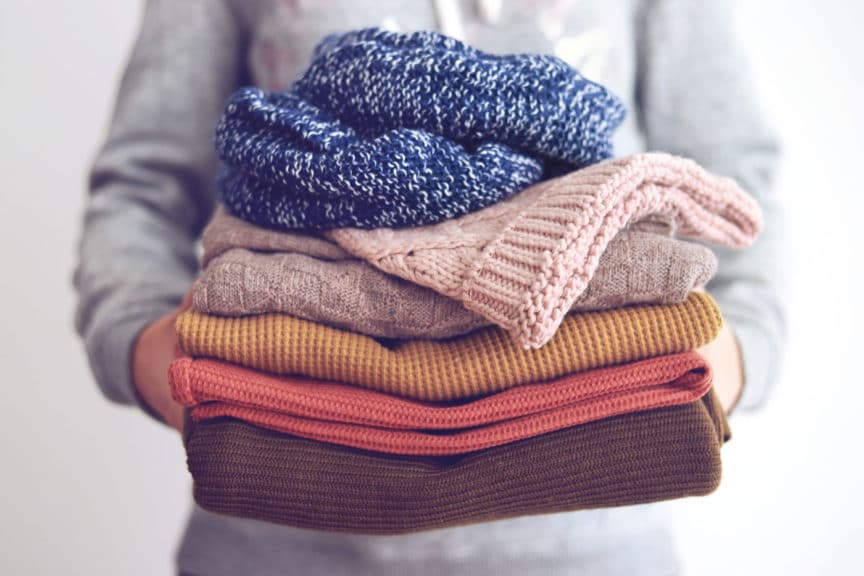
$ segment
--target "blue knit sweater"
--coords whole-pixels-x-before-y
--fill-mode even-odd
[[[216,132],[216,149],[225,166],[219,181],[224,201],[233,213],[257,224],[275,228],[400,227],[430,224],[469,213],[501,200],[542,179],[544,169],[558,171],[563,162],[572,170],[611,156],[611,134],[624,117],[623,105],[603,87],[587,80],[556,57],[531,55],[491,56],[433,31],[404,35],[374,28],[328,37],[318,45],[310,65],[288,92],[267,93],[244,87],[230,98]]]

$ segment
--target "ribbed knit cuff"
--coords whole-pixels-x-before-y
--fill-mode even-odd
[[[121,404],[138,406],[156,420],[162,422],[162,418],[139,396],[134,386],[132,374],[133,347],[141,331],[153,321],[170,312],[171,308],[158,307],[145,310],[136,310],[133,315],[122,318],[92,335],[86,342],[90,364],[96,380],[102,392],[109,400]]]
[[[744,385],[742,393],[735,405],[735,411],[746,411],[759,408],[764,404],[770,384],[775,380],[779,361],[779,351],[774,341],[766,331],[758,326],[745,322],[737,322],[732,318],[725,318],[731,326],[738,341],[743,367]]]

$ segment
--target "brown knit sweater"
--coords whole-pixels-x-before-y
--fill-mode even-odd
[[[298,438],[225,418],[196,423],[187,418],[185,441],[196,503],[210,511],[311,529],[376,534],[396,534],[527,515],[644,503],[710,493],[720,483],[720,445],[730,437],[724,414],[712,392],[694,403],[613,417],[466,455],[437,457],[388,455]]]

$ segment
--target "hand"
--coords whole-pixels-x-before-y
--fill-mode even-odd
[[[153,322],[143,329],[134,344],[132,366],[133,383],[139,396],[152,410],[159,414],[168,425],[182,433],[183,421],[183,407],[174,401],[171,396],[168,378],[169,365],[174,360],[177,341],[174,325],[178,316],[191,306],[191,291],[177,309]]]
[[[713,372],[713,387],[727,415],[737,403],[743,390],[744,382],[743,368],[737,340],[732,330],[728,324],[724,324],[717,338],[710,343],[697,350],[710,364]]]

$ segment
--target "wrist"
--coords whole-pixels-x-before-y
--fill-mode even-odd
[[[174,358],[176,339],[174,332],[174,322],[178,313],[174,312],[153,322],[142,330],[134,345],[132,370],[133,378],[133,388],[141,400],[140,404],[145,411],[164,423],[178,430],[182,429],[182,407],[174,401],[171,396],[168,375],[170,364]]]
[[[716,339],[698,350],[711,366],[713,377],[713,386],[720,402],[727,414],[736,406],[742,395],[744,386],[743,364],[737,339],[728,324],[724,324]]]
[[[137,403],[144,412],[154,419],[164,424],[167,424],[166,420],[162,413],[154,407],[140,388],[139,383],[143,378],[140,366],[144,361],[141,356],[142,335],[156,322],[151,322],[143,327],[135,337],[133,341],[129,370],[131,375],[131,387]]]

